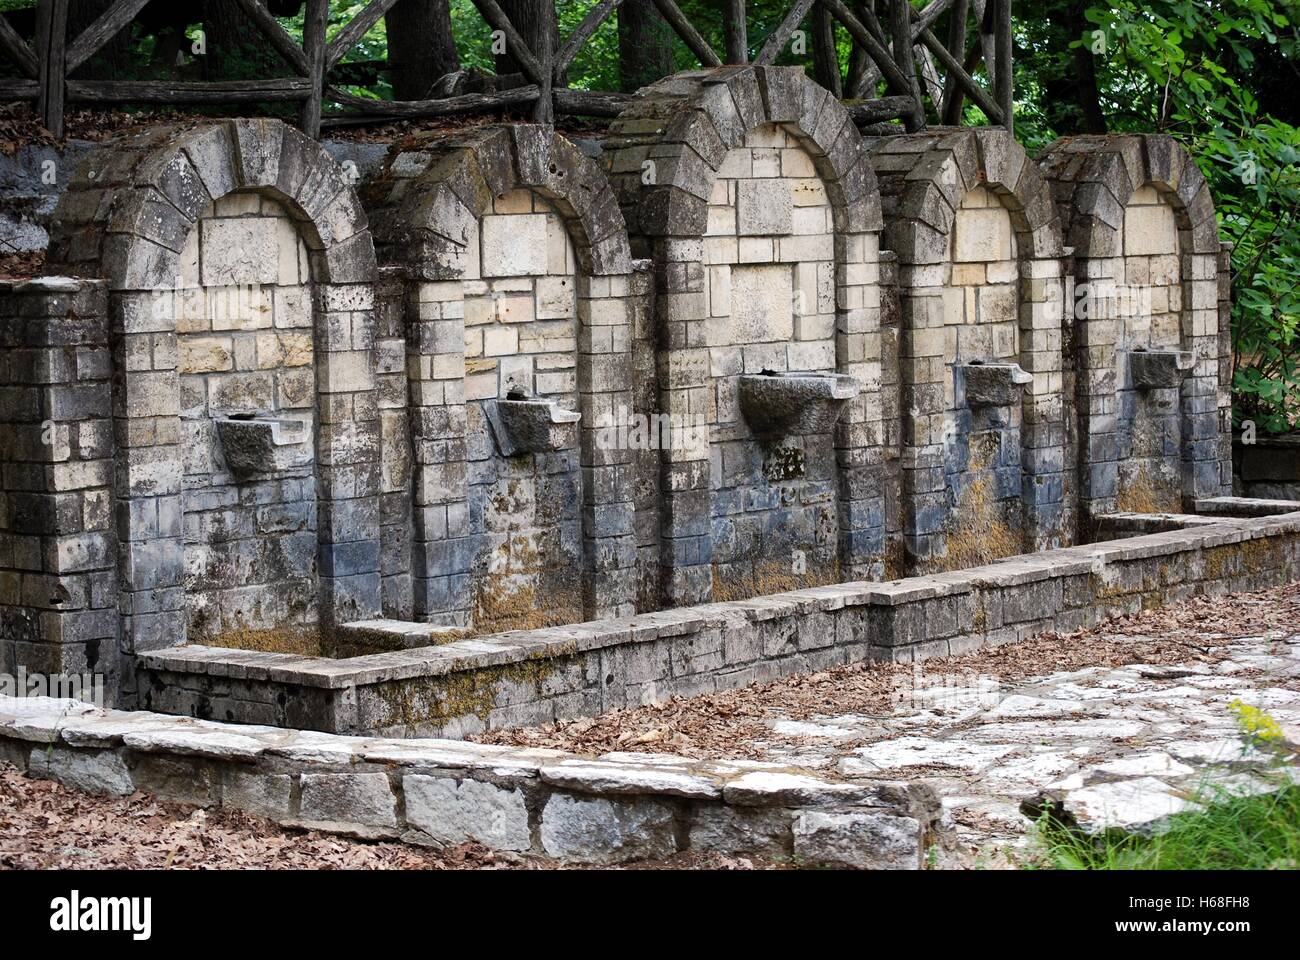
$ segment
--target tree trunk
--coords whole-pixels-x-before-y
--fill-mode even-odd
[[[202,7],[206,52],[203,60],[206,79],[248,79],[292,76],[293,70],[253,21],[246,16],[242,8],[235,0],[203,0]],[[274,17],[288,17],[296,15],[302,7],[302,0],[260,0]],[[178,9],[151,2],[145,12],[158,6],[184,20]]]
[[[554,0],[499,0],[499,5],[535,57],[539,64],[549,63],[559,45],[558,23]],[[497,73],[501,76],[520,73],[522,68],[511,55],[507,44],[506,53],[495,58]]]
[[[448,0],[401,0],[385,14],[389,61],[395,100],[418,100],[427,98],[431,89],[439,79],[460,69],[460,63],[453,37]]]
[[[1101,108],[1093,54],[1087,45],[1091,39],[1091,26],[1085,17],[1086,3],[1082,0],[1057,0],[1046,5],[1044,12],[1049,27],[1048,40],[1056,66],[1043,72],[1040,78],[1044,92],[1044,109],[1054,129],[1062,134],[1107,133],[1106,118]],[[1085,45],[1070,50],[1069,44],[1081,39]]]
[[[625,92],[633,92],[641,87],[655,82],[675,72],[674,44],[675,34],[659,13],[652,0],[624,0],[618,11],[618,30],[621,89]]]

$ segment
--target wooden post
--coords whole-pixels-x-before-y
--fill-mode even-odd
[[[538,55],[541,62],[541,81],[538,85],[538,97],[534,107],[533,122],[540,124],[554,124],[554,101],[552,92],[554,67],[554,54],[548,43]]]
[[[724,0],[724,24],[726,59],[727,64],[744,64],[748,62],[748,47],[746,9],[745,0]]]
[[[307,78],[310,84],[310,93],[302,108],[301,115],[301,128],[306,135],[314,139],[320,136],[323,91],[325,80],[326,41],[325,36],[329,7],[328,0],[307,0],[303,31],[303,46],[307,64]]]
[[[36,17],[36,40],[40,71],[38,109],[45,127],[56,138],[63,138],[66,85],[67,24],[69,0],[40,0]]]
[[[967,24],[969,4],[968,0],[955,0],[951,10],[947,39],[947,48],[954,60],[961,62],[965,60],[966,49]],[[963,96],[955,77],[950,70],[945,79],[940,121],[946,125],[959,125]]]
[[[1013,65],[1011,0],[996,0],[998,7],[995,26],[996,72],[996,94],[995,98],[1003,113],[1003,124],[1009,133],[1013,133]]]
[[[838,50],[835,40],[834,21],[829,12],[819,4],[812,10],[812,31],[815,79],[838,99],[844,97]]]
[[[911,133],[924,128],[924,112],[913,54],[910,0],[890,0],[891,23],[893,38],[893,59],[906,79],[908,86],[908,90],[914,98],[916,105],[905,128]]]

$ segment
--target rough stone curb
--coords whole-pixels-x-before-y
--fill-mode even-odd
[[[0,757],[35,777],[52,779],[88,793],[116,795],[146,792],[167,800],[245,811],[287,825],[364,838],[440,846],[475,840],[493,849],[525,852],[573,862],[605,863],[670,856],[687,850],[788,858],[801,865],[920,869],[941,811],[935,793],[927,786],[888,782],[863,785],[756,761],[701,761],[661,754],[611,753],[594,760],[558,751],[436,740],[364,738],[207,721],[140,712],[99,710],[77,700],[0,697]]]

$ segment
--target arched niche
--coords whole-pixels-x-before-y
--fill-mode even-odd
[[[366,217],[343,172],[320,146],[277,120],[222,120],[154,128],[95,148],[81,163],[53,216],[50,268],[109,281],[113,375],[114,459],[123,651],[128,654],[184,643],[191,628],[199,640],[265,648],[314,646],[317,630],[379,613],[378,440],[371,356],[374,254]],[[292,584],[292,596],[277,587],[284,578]],[[187,610],[203,612],[187,624]]]
[[[642,604],[649,607],[726,599],[883,574],[885,540],[879,337],[878,198],[857,130],[838,101],[796,69],[746,66],[677,74],[647,88],[612,126],[604,154],[637,250],[653,258],[656,279],[653,392],[648,396],[674,439],[641,458],[645,477],[637,504]],[[837,419],[780,426],[745,405],[746,380],[764,373],[838,375],[858,388]]]
[[[621,214],[600,168],[549,127],[487,126],[457,138],[426,136],[395,147],[382,178],[368,190],[383,262],[405,270],[407,292],[405,358],[414,467],[408,492],[413,613],[417,618],[481,632],[573,622],[632,613],[634,550],[627,450],[606,428],[631,405],[630,340],[634,276]],[[514,395],[553,405],[546,444],[511,443]]]
[[[1052,185],[1068,241],[1073,247],[1076,274],[1070,313],[1079,435],[1077,471],[1081,514],[1085,524],[1114,511],[1152,512],[1189,510],[1197,498],[1221,495],[1231,484],[1231,436],[1229,306],[1225,281],[1226,254],[1220,243],[1209,188],[1192,158],[1171,137],[1156,135],[1117,135],[1065,138],[1049,146],[1039,163]]]
[[[906,568],[918,571],[957,569],[1067,543],[1064,413],[1062,397],[1061,326],[1065,295],[1059,226],[1049,190],[1020,146],[1003,130],[938,130],[869,141],[868,149],[881,186],[885,222],[882,244],[898,256],[900,316],[897,338],[901,493]]]

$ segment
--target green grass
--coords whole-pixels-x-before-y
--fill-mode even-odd
[[[1183,870],[1300,869],[1300,787],[1290,786],[1273,793],[1250,796],[1201,796],[1203,808],[1170,817],[1167,829],[1155,836],[1116,835],[1086,838],[1046,813],[1037,823],[1038,868],[1102,870]]]

